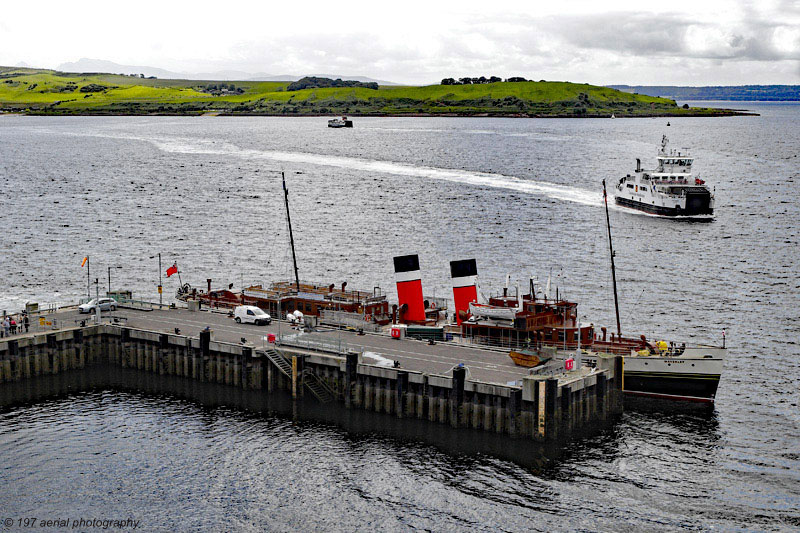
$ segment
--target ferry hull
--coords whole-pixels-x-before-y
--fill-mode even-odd
[[[645,396],[703,402],[713,402],[718,386],[724,363],[725,349],[704,347],[687,349],[682,357],[638,356],[626,356],[624,362],[624,392],[629,395]]]
[[[659,206],[637,201],[619,196],[615,196],[616,203],[620,205],[652,214],[668,217],[703,217],[710,218],[713,214],[713,208],[710,207],[710,197],[706,198],[687,198],[687,209],[682,209],[679,207],[671,207]]]
[[[697,375],[657,373],[632,372],[625,369],[624,376],[624,391],[626,395],[651,397],[708,403],[714,402],[715,395],[719,384],[719,375]]]

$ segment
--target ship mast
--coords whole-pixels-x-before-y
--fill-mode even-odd
[[[616,318],[618,339],[621,338],[621,331],[619,310],[617,290],[614,259],[615,254],[613,250],[610,226],[610,221],[608,209],[606,186],[605,180],[603,180],[603,191],[607,223],[609,246],[610,251],[611,267],[613,287]]]
[[[292,230],[289,207],[288,194],[288,190],[286,185],[284,172],[282,170],[282,180],[285,199],[285,203],[287,220],[289,230],[290,242],[292,253],[296,284],[297,291],[300,292],[300,286],[297,262]]]

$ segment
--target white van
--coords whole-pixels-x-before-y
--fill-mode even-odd
[[[234,309],[234,316],[236,323],[253,323],[257,325],[268,325],[271,323],[271,319],[270,315],[258,307],[246,305],[238,306]]]

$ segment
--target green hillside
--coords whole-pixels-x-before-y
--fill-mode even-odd
[[[91,73],[78,74],[27,68],[0,67],[0,111],[33,114],[177,114],[186,115],[210,113],[253,115],[452,115],[608,117],[683,115],[729,115],[738,113],[728,110],[698,108],[686,109],[678,107],[673,100],[623,92],[604,87],[564,82],[505,82],[471,85],[435,85],[419,87],[397,86],[381,86],[377,90],[363,87],[330,87],[288,91],[289,82],[232,82],[184,80],[166,80],[113,74]]]

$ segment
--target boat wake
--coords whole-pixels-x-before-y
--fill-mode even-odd
[[[588,205],[601,206],[603,196],[599,193],[579,188],[499,174],[414,165],[395,162],[311,153],[242,149],[230,143],[181,139],[141,138],[156,145],[160,150],[170,153],[191,153],[233,156],[256,160],[261,159],[285,163],[324,166],[407,177],[425,178],[483,187],[505,189]]]

